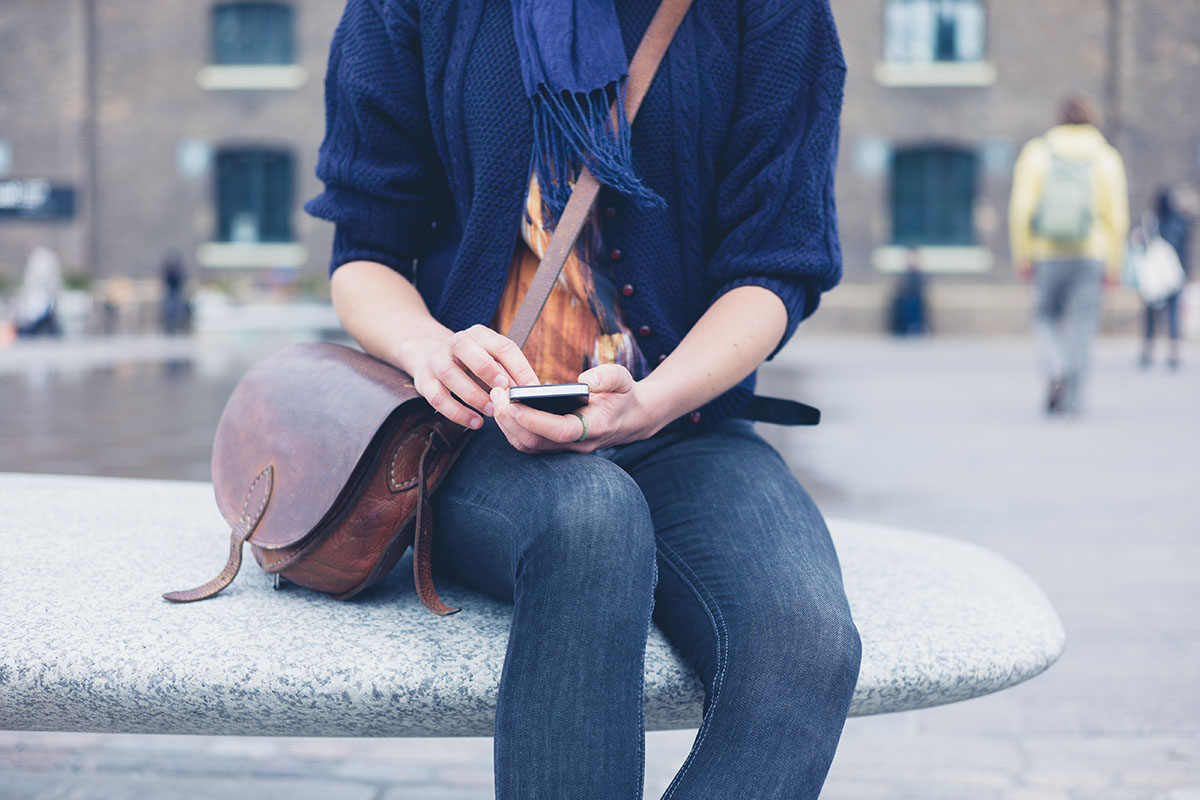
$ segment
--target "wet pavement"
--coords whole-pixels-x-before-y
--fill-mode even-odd
[[[932,531],[985,545],[1015,561],[1040,583],[1065,619],[1069,644],[1060,662],[1043,675],[1012,690],[951,706],[849,721],[823,797],[847,800],[957,798],[1032,800],[1200,800],[1200,521],[1200,349],[1189,350],[1181,373],[1137,370],[1133,341],[1107,340],[1099,344],[1088,412],[1080,418],[1047,420],[1039,411],[1042,390],[1029,341],[968,339],[898,342],[875,339],[807,338],[802,334],[763,374],[763,392],[789,395],[822,406],[826,420],[816,429],[765,429],[827,514]],[[0,799],[21,798],[358,798],[379,800],[491,798],[491,740],[356,740],[189,737],[0,732]],[[177,355],[174,367],[153,362],[88,370],[86,358],[58,360],[65,368],[7,369],[0,351],[0,469],[207,479],[208,448],[219,412],[243,362],[199,347]],[[658,797],[687,754],[692,731],[647,736],[647,797]]]
[[[49,373],[36,376],[0,376],[0,403],[4,416],[4,429],[0,443],[0,470],[158,478],[210,480],[209,460],[213,435],[223,405],[236,382],[236,374],[201,375],[189,360],[167,365],[125,365],[72,373]]]

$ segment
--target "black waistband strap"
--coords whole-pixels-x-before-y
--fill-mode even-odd
[[[796,401],[755,395],[749,401],[739,416],[757,421],[785,425],[817,425],[822,415],[819,409]]]

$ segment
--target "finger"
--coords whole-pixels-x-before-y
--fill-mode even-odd
[[[462,426],[475,429],[482,427],[483,420],[477,413],[455,400],[450,391],[435,379],[431,378],[427,381],[421,380],[416,387],[418,391],[434,409],[453,422]]]
[[[494,408],[494,415],[498,416],[502,414],[508,415],[509,409],[512,404],[509,400],[507,390],[501,387],[494,387],[490,393],[490,399]]]
[[[450,355],[443,359],[439,359],[434,366],[434,376],[444,387],[455,394],[460,401],[476,410],[486,414],[490,413],[488,394],[480,387],[457,360]]]
[[[527,407],[522,407],[518,404],[512,404],[513,416],[517,424],[540,438],[559,444],[577,442],[582,432],[582,422],[574,414],[562,415],[554,414]]]
[[[506,387],[512,382],[505,367],[487,351],[483,345],[467,331],[461,331],[451,336],[450,351],[484,386],[483,391],[490,391],[491,387],[500,386]]]
[[[494,417],[500,429],[512,446],[519,451],[526,453],[533,453],[553,449],[557,449],[557,445],[548,442],[524,428],[518,420],[520,410],[519,405],[508,403],[505,390],[496,387],[492,393],[493,402],[496,408]]]
[[[468,331],[505,369],[516,385],[535,385],[539,383],[536,374],[522,351],[513,340],[482,325],[474,325]]]
[[[521,404],[508,402],[504,391],[500,389],[493,389],[493,401],[496,406],[496,421],[511,443],[519,450],[528,453],[561,451],[564,443],[540,434],[528,427],[528,421],[536,415],[555,416],[526,407]],[[578,437],[578,430],[573,436]]]
[[[625,367],[615,364],[602,364],[588,370],[579,375],[579,382],[588,384],[590,391],[598,393],[625,393],[632,390],[634,382],[631,374]]]

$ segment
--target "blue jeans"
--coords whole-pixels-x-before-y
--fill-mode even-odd
[[[1168,335],[1171,341],[1179,341],[1179,316],[1178,312],[1181,292],[1176,292],[1156,304],[1146,304],[1144,319],[1144,340],[1148,348],[1155,335],[1156,317],[1159,312],[1165,309]]]
[[[689,756],[664,796],[675,800],[817,798],[835,752],[856,683],[862,646],[846,600],[837,556],[820,513],[774,449],[746,421],[732,420],[701,433],[662,433],[650,439],[585,455],[567,453],[525,455],[510,447],[492,422],[479,432],[436,496],[435,563],[468,585],[515,605],[499,692],[494,741],[497,800],[641,800],[644,768],[643,657],[651,617],[701,677],[705,690],[704,719]]]

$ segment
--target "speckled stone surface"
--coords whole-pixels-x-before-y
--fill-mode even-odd
[[[205,581],[220,568],[227,552],[227,533],[206,483],[0,474],[0,729],[281,735],[411,736],[491,735],[496,690],[509,626],[509,608],[460,587],[440,584],[441,597],[464,611],[447,619],[430,616],[415,597],[407,558],[385,584],[355,602],[342,602],[292,586],[276,591],[250,558],[232,586],[213,600],[182,606],[164,602],[159,593]],[[851,714],[862,715],[924,707],[980,696],[1026,680],[1053,664],[1065,644],[1062,624],[1045,596],[1026,574],[1002,557],[976,546],[940,537],[853,522],[831,520],[852,608],[864,642],[864,660]],[[645,684],[647,725],[650,730],[693,727],[700,721],[702,690],[696,678],[654,628],[648,646]]]

